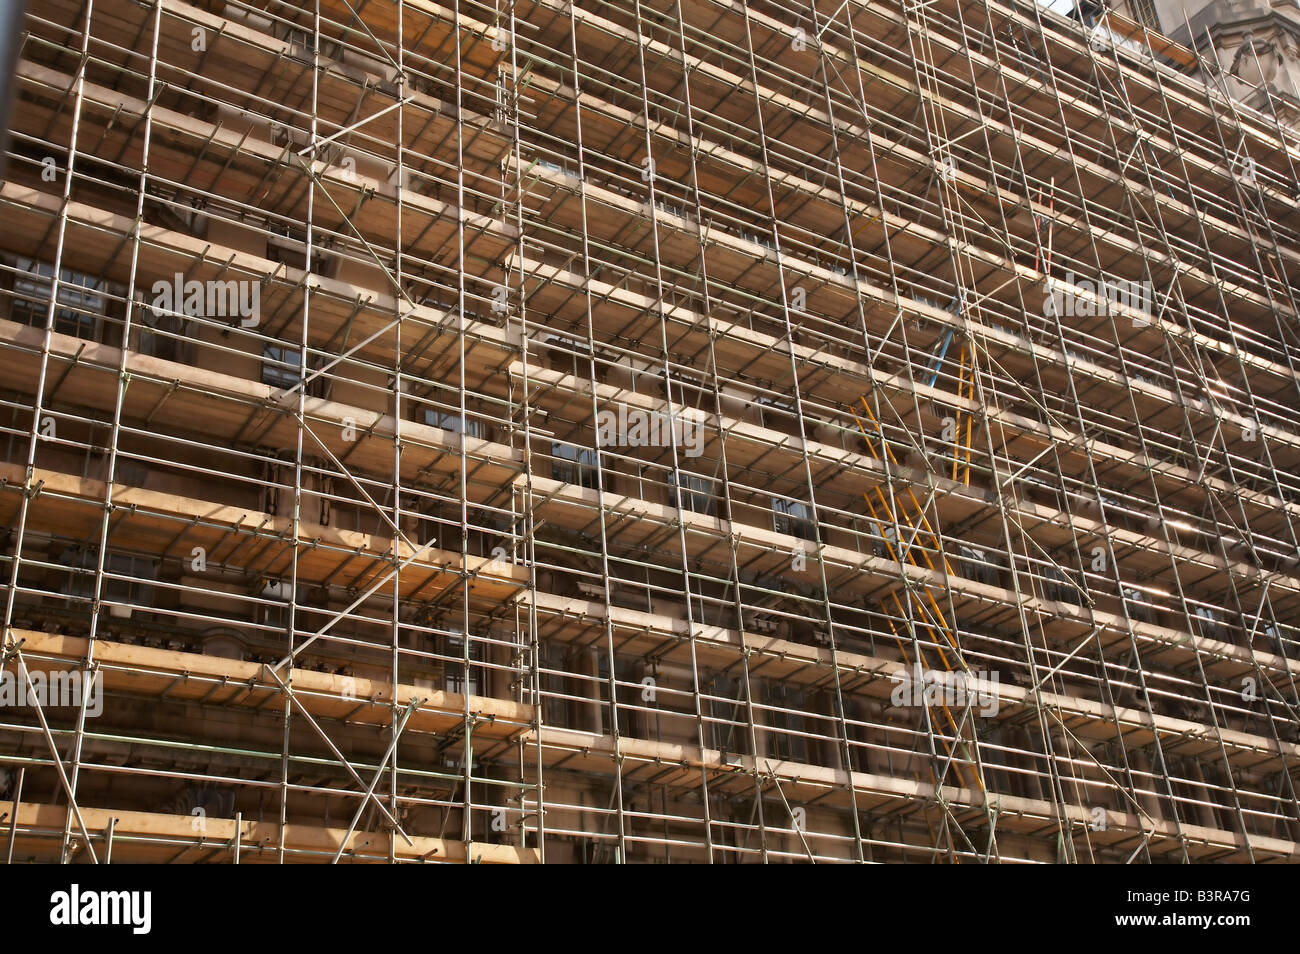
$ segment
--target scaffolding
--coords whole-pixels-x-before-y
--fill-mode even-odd
[[[0,208],[0,507],[5,611],[0,675],[0,836],[7,861],[360,862],[1264,862],[1300,860],[1300,428],[1299,133],[1278,118],[1230,99],[1221,65],[1116,16],[1089,28],[1023,0],[258,0],[45,0],[28,11]]]

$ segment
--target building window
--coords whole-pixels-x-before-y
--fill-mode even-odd
[[[1060,510],[1066,509],[1061,507],[1061,499],[1056,487],[1040,477],[1028,475],[1021,478],[1023,490],[1021,495],[1027,499]]]
[[[136,305],[133,329],[135,336],[135,349],[138,353],[170,361],[189,361],[192,350],[191,340],[194,336],[192,323],[182,315],[149,305],[142,297]]]
[[[1047,600],[1081,606],[1082,600],[1079,590],[1061,570],[1053,567],[1043,570],[1044,582],[1043,587],[1044,595]]]
[[[574,484],[591,489],[597,488],[597,464],[594,450],[561,443],[552,443],[553,477],[562,482]]]
[[[58,562],[61,566],[69,568],[70,571],[62,591],[65,596],[86,600],[93,599],[95,572],[97,565],[97,554],[94,548],[71,548],[64,551]]]
[[[483,422],[475,418],[462,418],[457,412],[445,412],[432,407],[424,407],[422,413],[422,421],[427,425],[455,433],[464,433],[467,437],[481,438],[483,434]]]
[[[801,712],[805,707],[804,695],[801,691],[778,682],[768,682],[767,703],[771,708],[764,713],[768,727],[769,749],[773,758],[798,762],[807,762],[806,738],[795,734],[804,731],[804,718]]]
[[[1131,5],[1134,18],[1140,25],[1144,25],[1150,30],[1159,32],[1159,21],[1152,0],[1132,0]]]
[[[1284,656],[1288,655],[1286,651],[1282,636],[1276,623],[1263,623],[1259,628],[1260,635],[1267,640],[1272,652]]]
[[[1221,640],[1225,638],[1224,628],[1216,612],[1208,606],[1197,606],[1194,611],[1193,616],[1200,634],[1204,638],[1208,639]]]
[[[776,532],[790,535],[808,540],[815,540],[816,534],[810,506],[804,502],[784,498],[772,497],[772,506],[774,517],[774,528]]]
[[[872,540],[872,551],[875,556],[885,559],[896,560],[900,557],[900,548],[898,544],[898,534],[897,529],[893,524],[871,518],[868,527],[868,532]]]
[[[474,664],[480,657],[480,649],[473,639],[468,640],[468,648],[463,633],[446,637],[446,656],[450,657],[445,669],[445,682],[446,690],[453,693],[467,695],[480,695],[479,670]],[[467,666],[465,659],[470,660]]]
[[[109,551],[105,572],[124,579],[106,579],[102,597],[106,601],[115,603],[147,605],[151,599],[153,589],[151,583],[158,576],[158,562],[154,559]]]
[[[124,604],[107,608],[112,616],[129,617],[133,606],[146,606],[151,602],[153,594],[152,582],[158,577],[158,560],[151,558],[131,555],[110,550],[104,562],[104,579],[99,598],[108,604]],[[65,595],[88,601],[94,598],[96,573],[98,566],[98,552],[96,547],[91,546],[73,550],[66,550],[58,563],[74,571],[63,590]]]
[[[678,506],[682,509],[705,515],[716,515],[716,502],[714,498],[714,482],[709,479],[679,471],[675,473],[670,471],[668,477],[670,491]]]
[[[798,435],[798,407],[792,402],[764,396],[760,396],[754,403],[759,411],[762,426],[768,428]]]
[[[586,380],[592,375],[591,352],[585,341],[549,335],[545,340],[547,347],[546,356],[549,366],[560,373],[573,375],[580,380]],[[597,362],[597,380],[601,379],[603,375],[603,368]]]
[[[551,726],[570,727],[566,661],[568,650],[561,644],[542,643],[538,648],[537,653],[538,677],[539,689],[542,695],[543,717],[545,724]]]
[[[976,548],[962,545],[958,548],[960,573],[968,579],[992,586],[1001,586],[1001,581],[999,568],[994,562],[986,551]]]
[[[284,390],[297,386],[301,380],[301,351],[285,346],[263,345],[262,383]]]
[[[1122,592],[1128,614],[1132,619],[1149,623],[1156,623],[1156,612],[1155,607],[1151,605],[1144,593],[1136,588],[1124,587]]]
[[[511,94],[511,78],[506,63],[500,63],[498,67],[498,73],[495,92],[495,104],[494,117],[497,122],[504,125],[512,122],[514,99]],[[497,30],[503,29],[498,26]]]
[[[151,325],[142,322],[139,332],[137,346],[138,353],[170,361],[175,361],[177,354],[177,343],[176,339],[165,334],[160,333],[158,324]]]
[[[422,545],[437,546],[440,532],[445,522],[441,501],[421,493],[416,501],[407,504],[408,512],[414,521],[413,540]]]
[[[708,379],[703,376],[674,369],[672,373],[670,399],[680,405],[700,409],[706,409],[712,406],[714,394]]]
[[[67,268],[61,270],[57,306],[54,313],[54,332],[90,340],[97,340],[100,323],[106,312],[106,299],[102,292],[103,283],[99,280]],[[20,258],[15,263],[20,274],[15,278],[12,320],[44,329],[54,273],[53,265]]]
[[[741,698],[743,690],[740,681],[733,677],[719,675],[714,677],[708,687],[708,711],[710,716],[709,725],[711,745],[722,753],[724,761],[734,760],[736,755],[749,753],[749,739],[744,727],[746,719],[746,710]]]
[[[268,627],[287,630],[289,625],[291,604],[301,603],[302,593],[297,594],[300,599],[294,600],[294,590],[290,582],[264,578],[259,595],[260,599],[267,602],[258,603],[257,608],[258,622]],[[301,626],[301,616],[296,620]]]
[[[637,735],[633,718],[636,713],[630,706],[647,704],[641,699],[638,673],[635,660],[619,657],[614,662],[614,687],[619,735]],[[602,653],[597,659],[597,697],[600,702],[601,726],[607,733],[611,725],[610,688],[610,666],[608,656]]]

